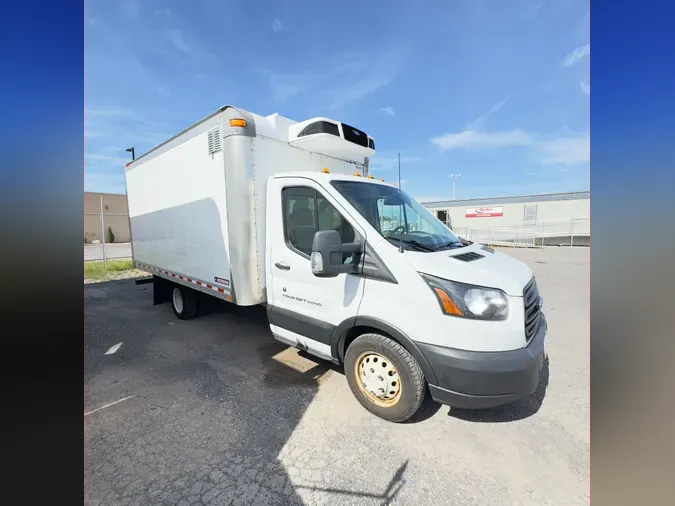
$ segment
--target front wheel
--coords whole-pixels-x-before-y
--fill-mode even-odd
[[[415,414],[424,400],[426,390],[424,376],[418,363],[405,348],[395,341],[382,335],[371,333],[361,335],[350,344],[345,355],[345,372],[351,391],[361,404],[369,411],[383,419],[394,422],[403,422]]]

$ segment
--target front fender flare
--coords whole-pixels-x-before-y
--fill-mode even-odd
[[[342,363],[345,351],[345,339],[350,329],[354,327],[364,326],[378,330],[390,336],[405,348],[413,356],[420,366],[427,382],[431,384],[437,384],[437,380],[432,368],[426,358],[412,339],[399,329],[385,321],[377,318],[364,316],[355,316],[347,319],[337,326],[332,335],[331,340],[331,354]]]

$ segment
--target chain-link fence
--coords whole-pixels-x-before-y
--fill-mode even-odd
[[[90,212],[84,212],[84,261],[103,261],[107,269],[107,261],[113,259],[132,258],[129,227],[129,217],[127,213],[112,212],[108,210],[108,206],[104,204],[103,198],[101,196],[100,207],[100,212],[96,213]]]

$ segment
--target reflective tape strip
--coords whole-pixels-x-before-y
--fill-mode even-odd
[[[225,294],[229,294],[229,288],[223,288],[216,286],[212,284],[190,278],[146,264],[140,262],[136,262],[137,267],[148,272],[154,272],[182,280],[187,282],[193,284],[200,286],[205,287],[214,291]],[[228,300],[232,300],[230,296],[228,296]]]

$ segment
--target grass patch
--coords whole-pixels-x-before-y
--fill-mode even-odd
[[[90,261],[84,263],[84,275],[85,279],[98,280],[110,279],[113,278],[115,273],[118,272],[132,270],[134,267],[132,259],[124,259],[122,260],[107,260],[107,270],[105,270],[103,261]]]

